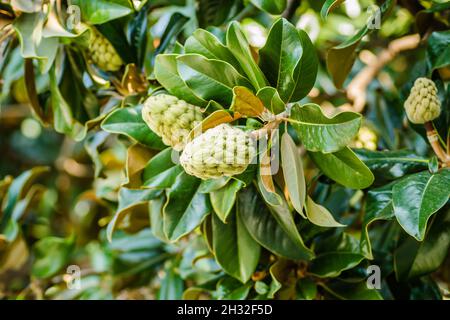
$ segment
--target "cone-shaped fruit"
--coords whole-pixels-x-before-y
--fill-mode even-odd
[[[175,150],[179,151],[183,149],[185,140],[188,136],[189,132],[198,124],[202,121],[203,117],[200,107],[192,105],[183,100],[177,98],[177,97],[165,94],[159,94],[161,95],[150,96],[145,102],[142,111],[142,117],[152,131],[162,137],[163,142],[167,145],[172,146]]]
[[[105,37],[98,31],[92,26],[88,50],[89,56],[96,65],[101,69],[105,71],[118,71],[123,64],[122,58],[118,54],[113,46],[106,37]]]
[[[187,173],[202,179],[217,178],[224,176],[230,176],[242,173],[248,166],[256,155],[256,143],[247,133],[240,129],[227,124],[221,124],[196,137],[186,145],[180,158],[180,162]]]
[[[404,107],[409,120],[413,123],[418,124],[423,124],[426,122],[431,121],[439,117],[441,110],[440,102],[437,96],[437,90],[433,81],[426,78],[417,78],[412,88],[409,96],[405,102]]]

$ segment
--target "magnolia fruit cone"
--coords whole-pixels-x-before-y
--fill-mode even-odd
[[[352,146],[356,148],[362,148],[370,150],[376,150],[377,148],[377,144],[378,138],[376,134],[373,130],[366,126],[362,126],[364,127],[361,127],[356,137],[355,141],[353,141]]]
[[[178,99],[177,97],[165,94],[161,94],[159,95],[151,96],[144,102],[144,106],[142,110],[142,116],[144,120],[150,128],[154,132],[161,137],[164,144],[171,146],[177,151],[179,151],[183,149],[185,142],[184,142],[193,128],[202,121],[203,117],[200,108],[190,104],[183,100]]]
[[[101,69],[105,71],[115,71],[119,70],[123,63],[122,59],[117,53],[113,46],[106,37],[105,37],[93,27],[91,29],[91,35],[88,49],[89,55],[93,62]]]
[[[202,179],[217,178],[225,176],[231,176],[242,173],[248,166],[256,155],[256,143],[247,133],[240,129],[227,124],[223,124],[208,130],[194,139],[186,145],[180,157],[180,162],[184,169],[187,173]]]
[[[439,117],[441,110],[440,102],[437,96],[437,90],[433,81],[426,78],[417,78],[412,88],[409,96],[405,102],[404,105],[408,119],[413,123],[418,124],[423,124]]]

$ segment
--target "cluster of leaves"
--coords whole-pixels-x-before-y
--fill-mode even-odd
[[[445,272],[450,244],[450,170],[443,168],[428,146],[424,128],[405,124],[402,104],[417,76],[431,77],[437,85],[443,112],[435,124],[448,154],[450,118],[448,3],[437,1],[406,1],[402,6],[391,0],[380,1],[381,36],[361,20],[361,30],[346,40],[335,29],[346,22],[340,0],[314,1],[232,1],[45,1],[43,6],[17,0],[1,4],[1,97],[2,145],[6,150],[1,163],[0,204],[0,295],[10,298],[97,299],[125,298],[164,299],[183,298],[246,299],[440,299],[447,289],[436,285],[450,279]],[[173,157],[174,152],[144,122],[140,114],[145,98],[162,90],[204,109],[203,131],[225,122],[259,134],[265,148],[259,152],[258,161],[238,176],[204,180],[188,175]],[[417,31],[422,35],[423,45],[385,67],[384,74],[369,83],[365,115],[351,111],[337,112],[334,106],[347,101],[340,90],[365,67],[358,55],[361,48],[386,47],[394,38]],[[125,64],[118,72],[106,72],[94,64],[87,53],[90,30],[94,28],[109,40]],[[377,150],[351,149],[361,127],[371,127],[378,137]],[[313,39],[297,26],[307,14],[320,21],[322,34]],[[400,11],[409,14],[401,35],[385,29]],[[372,289],[365,284],[373,264],[381,269],[381,289]],[[257,26],[266,39],[261,48],[253,45],[250,25]],[[81,286],[74,288],[69,269],[74,266],[80,268]],[[30,105],[34,116],[20,123],[27,109],[23,105]],[[415,67],[400,73],[399,69],[415,61]],[[79,12],[83,27],[73,28]],[[43,185],[33,182],[42,175]],[[38,148],[36,157],[29,149]],[[32,132],[40,129],[41,138]]]

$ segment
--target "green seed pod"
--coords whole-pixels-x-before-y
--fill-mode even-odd
[[[183,100],[177,98],[177,97],[165,94],[159,94],[161,95],[150,96],[145,102],[142,111],[142,117],[152,131],[162,137],[163,142],[167,145],[172,146],[175,150],[179,151],[183,149],[185,142],[184,142],[193,128],[202,121],[203,117],[200,107],[192,105]]]
[[[437,96],[437,88],[432,80],[425,78],[417,78],[412,88],[409,96],[405,102],[404,105],[408,119],[413,123],[420,124],[431,121],[439,117],[441,110],[440,102]]]
[[[91,35],[89,43],[88,52],[89,56],[96,65],[101,69],[105,71],[115,71],[119,70],[123,63],[122,59],[117,53],[113,46],[106,37],[105,37],[93,27],[91,29]]]
[[[180,162],[187,173],[202,179],[217,178],[224,176],[231,176],[242,173],[248,166],[256,155],[256,143],[247,133],[240,129],[227,124],[223,124],[208,130],[194,139],[186,145],[180,157]]]

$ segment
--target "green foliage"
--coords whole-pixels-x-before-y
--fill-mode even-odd
[[[436,299],[448,298],[450,237],[450,116],[449,4],[435,1],[410,2],[380,1],[380,30],[371,26],[366,9],[376,1],[360,0],[351,5],[343,1],[242,1],[185,1],[72,0],[44,6],[13,0],[0,5],[0,151],[0,298],[17,299]],[[203,122],[182,138],[188,143],[209,129],[225,124],[258,144],[257,156],[239,175],[225,176],[226,170],[218,171],[218,179],[200,179],[188,174],[179,161],[180,153],[165,144],[142,118],[143,102],[150,96],[165,93],[201,108]],[[403,106],[416,79],[424,76],[434,82],[441,107],[440,117],[423,125],[408,123]],[[124,64],[106,71],[92,59],[91,33],[96,32],[110,43]],[[202,145],[202,150],[211,151],[226,165],[224,158],[238,154],[248,146],[233,136],[223,144]],[[371,265],[379,266],[381,289],[371,289],[367,285]],[[80,268],[79,288],[70,288],[73,266]],[[171,116],[161,112],[161,124]],[[427,103],[425,94],[419,102]],[[110,55],[104,47],[100,53]]]

